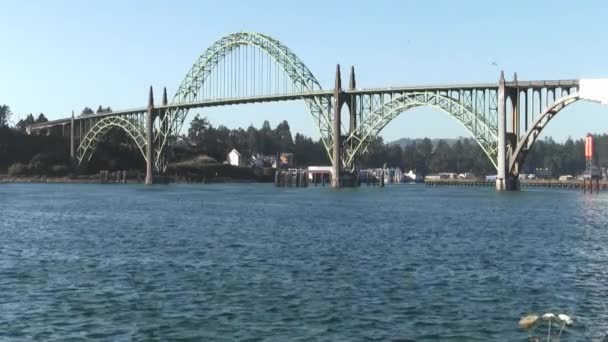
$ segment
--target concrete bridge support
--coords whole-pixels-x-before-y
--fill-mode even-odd
[[[504,72],[501,71],[497,96],[498,132],[497,170],[496,189],[499,191],[510,191],[519,189],[519,183],[518,176],[510,173],[508,167],[510,158],[517,143],[519,132],[519,96],[517,87],[507,90],[506,83],[504,76]],[[507,109],[506,102],[508,98],[511,102],[512,109],[511,114],[512,132],[507,132]],[[514,84],[518,83],[516,74],[514,77]]]
[[[74,116],[74,112],[72,109],[72,113],[70,125],[70,155],[72,166],[76,165],[75,164],[75,129],[74,122],[75,124]]]
[[[506,116],[505,93],[505,83],[504,72],[501,72],[497,97],[498,127],[498,139],[497,168],[496,189],[499,191],[507,190],[506,185],[506,144],[507,146],[506,137]]]
[[[357,104],[357,95],[349,95],[348,103],[350,118],[350,126],[349,135],[355,135],[357,128],[357,117],[358,113]],[[356,82],[354,66],[351,66],[350,75],[349,86],[349,90],[353,91],[356,90]],[[358,177],[359,177],[358,171],[359,169],[358,164],[358,160],[356,157],[353,161],[353,181],[358,184],[359,181]],[[355,141],[351,141],[349,147],[351,150],[355,148]]]
[[[145,184],[153,184],[153,165],[154,161],[153,146],[153,126],[154,116],[155,108],[154,110],[153,90],[151,85],[150,87],[148,103],[148,108],[146,120],[146,173]]]
[[[352,141],[342,136],[341,127],[341,110],[343,105],[347,105],[349,110],[349,135],[355,132],[357,128],[357,95],[349,94],[342,89],[340,65],[337,65],[335,86],[334,91],[333,115],[332,154],[333,163],[332,168],[332,185],[334,188],[345,187],[354,187],[358,186],[357,160],[353,160],[353,169],[344,169],[344,160],[341,158],[345,157],[344,149],[352,148]],[[350,90],[356,90],[356,84],[354,67],[351,66],[349,85]]]
[[[509,89],[508,93],[508,98],[511,102],[511,133],[507,134],[506,144],[507,158],[505,162],[506,172],[506,190],[520,190],[519,173],[521,169],[519,163],[514,170],[511,170],[509,166],[511,161],[514,156],[514,152],[519,142],[520,132],[520,90],[518,86],[517,75],[515,72],[513,78],[512,85]]]
[[[333,162],[332,169],[333,173],[332,178],[332,188],[339,188],[341,185],[341,149],[341,107],[342,103],[341,98],[342,94],[341,83],[340,65],[338,63],[336,71],[334,94],[334,103],[333,108],[334,112],[333,123],[333,137],[332,156]]]

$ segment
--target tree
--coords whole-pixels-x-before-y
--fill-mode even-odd
[[[0,108],[0,127],[8,127],[12,113],[9,106],[5,105],[1,105]]]
[[[258,142],[259,151],[263,154],[267,155],[278,152],[274,149],[273,137],[273,133],[269,123],[266,119],[263,123],[262,128],[258,132],[259,139]]]
[[[451,153],[451,149],[449,145],[443,140],[439,140],[439,141],[434,149],[431,160],[429,164],[431,172],[439,173],[437,172],[455,171],[449,169],[449,160]]]
[[[18,120],[20,121],[16,124],[16,128],[20,131],[25,132],[27,126],[34,124],[36,122],[33,115],[30,112],[25,119]]]
[[[284,120],[284,121],[279,124],[275,130],[274,135],[275,141],[273,145],[278,146],[279,152],[293,152],[293,141],[288,122]]]
[[[210,127],[210,125],[206,117],[201,118],[198,113],[191,122],[190,128],[188,130],[188,138],[197,144],[197,145],[203,142],[204,137],[206,133]]]
[[[95,114],[95,113],[91,108],[87,107],[85,107],[82,111],[80,115],[81,116],[86,116]]]
[[[48,120],[44,115],[43,113],[40,113],[38,117],[35,121],[35,123],[43,123],[48,122]]]
[[[427,175],[430,171],[429,163],[432,157],[433,150],[433,146],[432,142],[429,138],[425,138],[417,145],[416,167],[416,172],[422,175]]]
[[[247,134],[247,143],[250,154],[254,154],[259,153],[258,144],[258,132],[256,128],[252,125],[250,125],[246,132]]]
[[[113,110],[109,107],[103,108],[100,104],[99,106],[96,113],[98,114],[107,113],[111,113],[112,111]]]
[[[461,139],[458,139],[452,147],[451,152],[448,163],[448,168],[453,171],[458,173],[467,172],[468,170],[463,169],[462,165],[462,161],[464,156],[464,150],[463,145]]]

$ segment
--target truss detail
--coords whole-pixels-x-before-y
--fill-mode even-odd
[[[518,165],[522,165],[528,152],[536,141],[542,131],[556,114],[558,113],[566,107],[580,100],[579,94],[571,94],[573,95],[566,96],[551,104],[539,115],[525,134],[521,138],[519,142],[509,158],[509,173],[517,176],[519,173]]]
[[[111,116],[106,116],[95,123],[86,133],[82,138],[77,150],[76,155],[78,161],[78,165],[81,166],[88,162],[91,158],[96,147],[102,137],[111,129],[115,127],[118,127],[124,130],[133,140],[142,154],[144,160],[147,160],[145,151],[146,145],[146,139],[144,134],[145,130],[137,117]]]
[[[350,133],[346,140],[343,161],[343,167],[351,170],[356,156],[366,151],[372,139],[376,137],[386,125],[400,114],[410,109],[421,106],[430,106],[444,111],[461,123],[472,135],[496,168],[497,162],[497,126],[495,120],[490,119],[495,116],[495,101],[486,102],[485,97],[486,91],[480,91],[479,97],[469,91],[439,92],[433,91],[411,92],[389,97],[381,96],[376,99],[364,97],[361,102],[361,123],[355,132]]]
[[[206,97],[203,88],[205,84],[215,82],[220,83],[217,76],[209,78],[216,68],[233,53],[239,56],[230,67],[234,67],[239,72],[246,69],[243,63],[256,63],[255,59],[257,55],[242,57],[240,47],[253,46],[270,57],[277,65],[268,67],[268,75],[262,75],[269,84],[268,90],[274,89],[270,84],[278,78],[277,69],[281,69],[288,76],[292,83],[291,90],[295,93],[308,93],[322,90],[319,83],[310,71],[304,64],[293,52],[280,42],[266,35],[255,33],[242,32],[229,35],[215,42],[199,57],[185,77],[178,89],[171,104],[175,104],[191,102]],[[162,164],[162,152],[171,138],[179,134],[188,113],[188,109],[177,109],[168,111],[156,126],[157,128],[155,138],[159,143],[155,150],[155,163],[157,169],[163,169],[167,166]],[[303,98],[310,110],[312,116],[320,131],[326,148],[331,146],[332,119],[330,115],[331,104],[328,97]],[[246,92],[221,92],[221,98],[240,96],[247,96]],[[228,81],[233,82],[240,80],[243,76],[238,74]],[[269,91],[265,94],[257,94],[257,96],[268,95]],[[217,97],[218,89],[213,95]],[[249,54],[253,52],[245,52]]]

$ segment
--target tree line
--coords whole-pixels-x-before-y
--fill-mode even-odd
[[[25,132],[27,126],[34,124],[42,123],[50,121],[45,117],[44,113],[40,113],[36,118],[31,112],[24,119],[20,119],[13,127],[19,130]],[[9,106],[4,104],[0,106],[0,127],[9,127],[11,118],[13,114]],[[90,107],[85,107],[81,112],[80,116],[85,116],[104,113],[111,113],[112,111],[111,107],[104,107],[100,105],[95,113]]]
[[[21,176],[28,175],[41,175],[64,176],[71,172],[72,167],[69,156],[69,138],[50,135],[29,135],[25,133],[26,127],[32,124],[48,122],[46,117],[42,112],[36,117],[31,113],[13,125],[11,119],[13,114],[9,106],[0,104],[0,173],[8,173]],[[121,130],[117,129],[108,133],[100,143],[92,159],[81,172],[88,173],[95,173],[101,169],[135,169],[140,168],[143,162],[142,156],[138,153],[138,149],[128,138],[127,134]],[[97,114],[91,108],[85,107],[80,115],[90,115]],[[111,108],[99,106],[97,113],[111,112]]]
[[[252,125],[247,128],[229,129],[222,125],[215,127],[208,122],[207,118],[196,115],[192,121],[185,138],[194,145],[195,153],[208,155],[220,162],[225,160],[229,151],[235,149],[245,156],[250,157],[257,154],[275,156],[281,153],[294,153],[294,164],[298,166],[317,165],[324,165],[329,163],[325,149],[321,140],[314,140],[299,133],[293,136],[288,122],[284,120],[273,129],[268,121],[264,121],[260,129],[258,129]]]
[[[285,152],[294,153],[294,162],[295,166],[327,165],[329,161],[322,140],[314,140],[297,132],[293,140],[288,121],[282,121],[273,130],[268,121],[264,121],[260,129],[251,126],[246,129],[229,129],[221,125],[215,129],[206,118],[197,115],[192,121],[186,137],[195,145],[196,152],[206,154],[222,162],[233,147],[248,157],[257,153],[270,155]],[[413,140],[404,146],[384,142],[383,137],[376,137],[370,143],[368,148],[359,161],[361,168],[398,167],[405,171],[413,170],[422,175],[441,172],[472,173],[479,176],[495,174],[496,170],[481,147],[472,138],[462,138],[450,143],[444,139],[434,142],[428,138]],[[534,173],[537,168],[548,168],[556,176],[567,174],[577,175],[585,170],[584,147],[584,139],[574,140],[570,138],[563,143],[555,142],[550,136],[536,142],[527,157],[523,169],[523,173]],[[595,134],[596,163],[603,167],[608,166],[608,134]]]
[[[423,175],[442,172],[453,172],[460,173],[469,172],[479,176],[495,174],[496,170],[480,146],[472,138],[462,138],[451,144],[441,139],[435,145],[430,139],[426,138],[419,141],[413,141],[404,147],[390,144],[384,144],[380,137],[373,141],[366,154],[362,158],[362,165],[368,167],[377,167],[384,163],[392,167],[398,167],[404,170],[415,170]],[[546,137],[535,142],[524,163],[522,173],[535,173],[537,169],[549,169],[554,176],[570,174],[575,176],[585,171],[586,164],[584,156],[584,139],[573,140],[569,138],[563,143],[556,142],[550,137]],[[603,167],[608,167],[608,134],[594,134],[595,145],[594,164]]]
[[[175,162],[204,153],[220,162],[225,160],[229,151],[234,148],[247,157],[257,154],[274,155],[284,152],[293,153],[295,166],[328,165],[329,161],[322,140],[316,140],[299,133],[292,135],[288,121],[282,121],[274,128],[265,120],[259,129],[252,125],[247,128],[230,129],[222,125],[215,127],[204,117],[197,115],[191,122],[186,135],[182,137],[191,147],[189,152],[177,149],[170,151],[171,162]],[[484,152],[474,140],[465,138],[450,142],[443,140],[433,141],[427,138],[412,141],[403,146],[385,143],[381,137],[375,137],[359,161],[362,168],[376,168],[385,165],[413,171],[423,175],[441,172],[469,172],[479,175],[495,174],[495,170]],[[4,140],[0,138],[0,170],[5,170],[13,162],[28,164],[35,158],[32,169],[42,172],[44,162],[67,166],[66,156],[68,144],[59,137],[29,137],[8,132],[24,131],[28,124],[48,121],[42,112],[37,118],[30,114],[10,128],[11,110],[6,104],[0,107],[0,126]],[[585,169],[584,139],[568,139],[561,144],[547,137],[536,142],[526,159],[523,173],[533,173],[538,168],[549,168],[555,176],[565,174],[577,175]],[[96,150],[88,167],[88,172],[95,172],[100,169],[118,170],[143,168],[143,159],[138,148],[121,129],[113,129],[104,138]],[[608,166],[608,134],[595,135],[596,163],[603,167]],[[85,116],[100,113],[111,112],[111,108],[99,105],[97,112],[86,106],[79,115]]]

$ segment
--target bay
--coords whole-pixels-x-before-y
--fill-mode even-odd
[[[33,184],[0,184],[0,340],[75,341],[79,340],[120,341],[177,340],[208,341],[498,341],[526,340],[527,334],[517,327],[518,318],[528,313],[567,313],[575,319],[562,341],[600,340],[608,331],[608,213],[608,194],[590,195],[575,191],[529,190],[513,193],[498,193],[488,188],[431,188],[410,185],[334,190],[327,188],[281,189],[265,184],[157,185]]]

